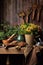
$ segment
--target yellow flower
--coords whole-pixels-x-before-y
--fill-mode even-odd
[[[23,24],[19,27],[22,29],[25,29],[27,26]]]
[[[28,25],[32,26],[36,25],[31,23]]]
[[[26,32],[31,32],[31,29],[29,29],[29,26],[26,30]]]
[[[35,24],[30,23],[28,24],[24,24],[20,25],[20,29],[21,29],[23,33],[25,32],[25,34],[32,34],[30,33],[34,34],[33,33],[37,34],[35,32],[39,33],[37,32],[40,31],[40,26],[39,26]],[[24,32],[23,32],[23,31],[24,31]]]
[[[33,27],[29,27],[30,31],[31,30],[35,29]]]
[[[32,28],[37,29],[39,27],[36,25]]]
[[[26,29],[26,32],[31,32],[31,30]]]

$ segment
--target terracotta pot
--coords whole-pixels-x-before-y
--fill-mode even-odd
[[[27,44],[32,45],[33,45],[34,37],[33,35],[25,34],[25,40]]]

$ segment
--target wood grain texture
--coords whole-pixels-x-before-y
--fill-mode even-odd
[[[38,4],[37,0],[5,0],[3,1],[4,0],[0,1],[0,6],[1,10],[0,8],[0,13],[1,17],[0,15],[1,20],[5,19],[3,20],[10,22],[11,25],[15,25],[21,22],[20,19],[17,14],[21,11],[24,11],[22,10],[27,11],[25,10],[29,8],[33,5],[31,4]],[[40,20],[39,24],[37,21],[36,19],[34,23],[38,24],[42,27],[43,27],[43,11],[42,9]],[[43,6],[43,0],[39,0],[40,5]],[[2,3],[2,4],[1,5],[1,3]]]
[[[16,47],[12,47],[8,49],[6,49],[2,47],[1,49],[0,47],[0,54],[24,54],[25,57],[27,57],[27,56],[30,52],[32,49],[31,47],[27,48],[29,47],[24,47],[20,49],[22,50],[17,50]]]

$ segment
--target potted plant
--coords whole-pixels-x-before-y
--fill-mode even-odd
[[[20,32],[18,33],[23,33],[21,34],[25,35],[25,39],[26,43],[31,44],[32,44],[34,40],[34,36],[35,36],[39,33],[40,29],[40,26],[37,25],[32,23],[27,23],[29,24],[23,23],[25,24],[21,24],[20,27]]]
[[[24,35],[23,31],[24,32],[20,27],[19,25],[17,32],[17,41],[25,41]]]

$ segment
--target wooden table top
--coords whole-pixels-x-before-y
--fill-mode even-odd
[[[18,50],[14,47],[13,47],[6,49],[4,47],[0,47],[0,54],[24,54],[26,56],[29,54],[32,49],[32,47],[22,47],[21,50]]]
[[[43,49],[43,46],[37,46],[33,45],[33,47],[29,46],[31,47],[25,46],[27,47],[22,47],[21,50],[17,50],[16,47],[11,47],[7,49],[4,48],[6,47],[0,47],[0,54],[25,54],[23,55],[27,56],[33,48],[37,47],[41,49]]]

